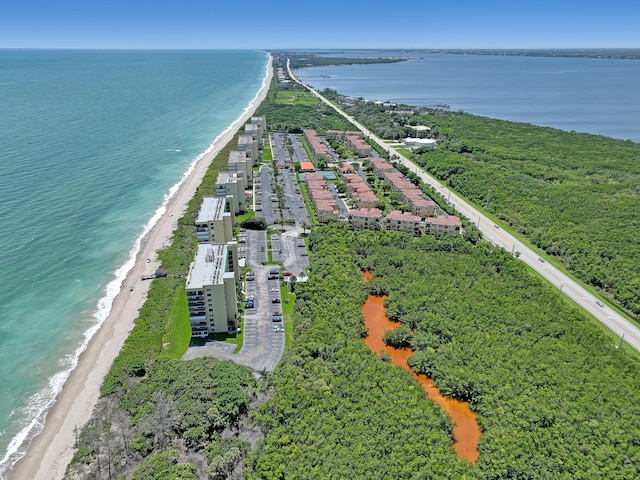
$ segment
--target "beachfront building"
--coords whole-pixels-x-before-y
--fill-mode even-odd
[[[198,242],[217,243],[225,243],[233,240],[233,228],[234,218],[229,198],[225,197],[217,197],[205,196],[203,200],[195,222],[196,233]]]
[[[366,229],[371,230],[379,230],[382,225],[382,220],[383,216],[381,210],[374,208],[369,208],[367,209],[353,209],[349,211],[348,218],[348,222],[353,229],[364,230]]]
[[[238,314],[236,284],[239,278],[239,270],[237,260],[237,245],[233,242],[222,244],[199,244],[194,261],[191,265],[186,284],[186,292],[192,333],[192,337],[205,337],[212,333],[225,333],[237,331]]]
[[[245,180],[245,186],[249,188],[253,187],[253,181],[252,160],[246,151],[242,151],[234,150],[229,153],[228,164],[228,171],[231,173],[235,173],[242,172]]]
[[[306,140],[314,156],[314,160],[329,160],[330,158],[329,151],[326,144],[324,142],[317,134],[315,130],[311,129],[304,129],[303,132]]]
[[[262,148],[263,144],[263,140],[260,132],[260,128],[257,125],[250,123],[244,125],[244,133],[247,135],[251,135],[257,143],[259,148]]]
[[[258,131],[261,139],[264,137],[267,131],[267,127],[266,118],[265,116],[253,116],[250,120],[251,124],[256,126],[258,129]]]
[[[425,233],[436,236],[449,235],[455,235],[460,234],[462,225],[460,219],[456,216],[444,214],[446,215],[440,215],[434,218],[425,218]]]
[[[222,197],[229,198],[232,206],[232,212],[234,216],[239,213],[244,213],[246,210],[246,203],[245,186],[243,174],[227,172],[219,172],[216,182],[216,197]]]
[[[421,236],[424,230],[424,222],[422,222],[422,218],[409,212],[402,212],[398,210],[392,210],[384,219],[385,228],[400,231],[417,236]]]
[[[238,151],[246,152],[251,159],[252,163],[252,167],[258,165],[259,161],[259,155],[258,157],[259,147],[258,140],[254,136],[250,134],[243,134],[238,137],[237,148]]]

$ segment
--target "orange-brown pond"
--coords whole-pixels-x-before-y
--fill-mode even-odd
[[[421,374],[417,374],[411,370],[407,363],[407,359],[412,353],[411,349],[396,349],[385,344],[383,338],[385,332],[396,328],[399,324],[390,320],[386,315],[386,310],[383,303],[387,296],[379,296],[369,295],[362,308],[365,318],[365,325],[368,329],[368,335],[364,341],[374,353],[385,351],[390,355],[392,363],[403,368],[412,373],[424,388],[429,398],[437,403],[451,418],[455,425],[453,431],[453,446],[458,456],[474,463],[478,460],[479,454],[477,447],[481,432],[474,414],[467,403],[456,399],[444,397],[428,376]],[[367,278],[363,275],[366,281],[372,277]]]

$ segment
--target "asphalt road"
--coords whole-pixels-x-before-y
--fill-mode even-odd
[[[424,183],[432,186],[453,204],[456,210],[473,222],[482,232],[485,239],[494,244],[510,252],[520,251],[519,259],[526,263],[580,306],[601,322],[635,349],[640,351],[640,330],[607,305],[601,307],[596,303],[597,299],[583,287],[548,262],[539,260],[540,256],[533,250],[502,229],[496,227],[493,221],[488,218],[442,184],[385,143],[353,118],[327,100],[318,92],[310,87],[306,86],[310,92],[335,110],[361,130],[364,134],[383,148],[389,153],[399,156],[399,162],[406,166],[420,177]],[[293,74],[288,65],[289,76],[302,85]]]

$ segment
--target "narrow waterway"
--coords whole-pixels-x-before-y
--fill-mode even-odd
[[[395,328],[400,325],[387,317],[384,305],[385,296],[379,296],[369,295],[362,308],[368,333],[365,342],[372,351],[378,353],[385,350],[390,356],[392,363],[405,369],[413,374],[423,387],[427,394],[428,398],[436,402],[451,418],[454,424],[453,433],[453,446],[458,456],[475,464],[480,454],[477,448],[481,432],[477,422],[475,414],[471,410],[467,402],[445,397],[427,376],[422,374],[417,374],[411,370],[407,363],[407,359],[411,356],[412,352],[411,348],[397,349],[386,345],[383,340],[384,333]],[[362,276],[367,281],[372,277],[368,271]]]

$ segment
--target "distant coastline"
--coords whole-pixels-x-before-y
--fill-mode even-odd
[[[558,128],[562,130],[596,134],[640,142],[640,91],[636,88],[640,81],[640,62],[617,59],[587,58],[596,51],[573,50],[574,58],[552,57],[562,52],[549,50],[529,51],[514,51],[500,56],[497,51],[483,51],[484,54],[473,54],[466,50],[449,53],[442,51],[432,54],[415,50],[355,50],[323,54],[334,56],[404,56],[408,61],[390,64],[357,65],[341,67],[321,66],[297,69],[297,74],[303,83],[311,85],[320,91],[328,87],[347,96],[407,105],[426,106],[448,103],[453,111],[461,110],[477,115]],[[632,54],[631,49],[619,53]]]
[[[394,63],[409,60],[414,55],[446,54],[459,55],[512,56],[547,57],[580,58],[613,59],[640,60],[640,48],[621,48],[557,49],[529,49],[507,48],[479,49],[412,49],[357,49],[358,52],[370,52],[376,55],[370,57],[360,53],[355,57],[352,50],[304,50],[283,52],[292,59],[292,68],[299,68],[317,66],[329,66],[378,63]],[[389,52],[390,56],[379,56],[380,52]],[[334,57],[329,55],[341,55],[341,57]],[[274,54],[279,52],[274,50]]]

